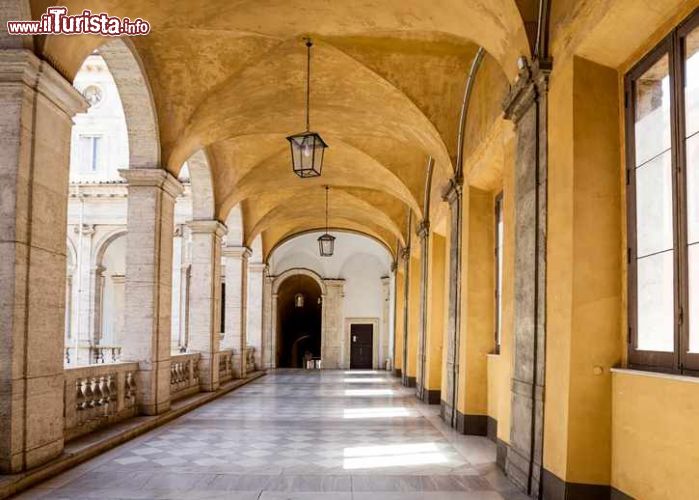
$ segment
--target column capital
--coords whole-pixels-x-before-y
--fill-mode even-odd
[[[248,264],[248,267],[249,271],[254,272],[263,272],[265,271],[267,267],[266,263],[262,262],[253,262]]]
[[[78,91],[46,61],[40,59],[29,50],[25,49],[0,50],[0,84],[21,83],[37,91],[49,100],[71,119],[76,113],[85,112],[88,107],[88,103]]]
[[[133,168],[129,169],[119,169],[119,173],[121,177],[127,180],[129,188],[136,187],[155,187],[160,188],[174,198],[182,194],[183,190],[182,184],[171,174],[165,170],[160,168]]]
[[[525,58],[521,58],[521,62],[518,78],[505,99],[503,106],[505,118],[511,120],[516,124],[540,95],[548,93],[548,82],[552,67],[550,60],[535,60],[531,63]]]
[[[416,229],[416,233],[421,240],[423,240],[428,237],[430,228],[430,224],[429,220],[425,219],[424,219],[417,225]]]
[[[223,237],[227,232],[228,230],[226,226],[217,220],[194,220],[186,222],[186,224],[192,234],[214,234],[219,237]]]
[[[224,246],[222,252],[223,257],[228,257],[242,259],[248,259],[252,255],[252,251],[249,247],[245,246]]]
[[[411,249],[410,246],[405,246],[399,250],[399,258],[407,262],[410,258],[411,253]]]
[[[450,179],[442,192],[442,197],[443,201],[448,202],[451,206],[457,199],[461,197],[463,189],[463,177],[459,176],[455,176]]]

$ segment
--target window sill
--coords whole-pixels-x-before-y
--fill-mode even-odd
[[[611,372],[626,375],[641,376],[671,380],[679,382],[683,382],[699,384],[699,377],[693,376],[674,374],[634,369],[622,368],[611,368]]]

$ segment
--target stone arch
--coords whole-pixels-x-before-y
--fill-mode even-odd
[[[373,241],[385,249],[389,256],[394,260],[396,259],[396,255],[394,251],[386,242],[375,236],[359,230],[347,228],[332,229],[336,232],[354,234],[365,237]],[[265,261],[269,266],[269,260],[275,250],[281,247],[281,246],[297,237],[307,234],[322,231],[324,228],[312,228],[310,229],[301,231],[297,231],[289,234],[280,239],[274,244],[266,255]]]
[[[284,281],[292,276],[299,275],[305,275],[315,280],[320,287],[322,296],[327,295],[327,288],[322,278],[319,274],[312,270],[304,268],[293,268],[284,272],[278,276],[274,277],[272,285],[272,294],[276,296],[281,285]]]
[[[127,234],[126,229],[116,229],[103,237],[98,243],[95,247],[94,255],[92,260],[94,266],[100,266],[102,263],[104,255],[109,245],[117,239]]]
[[[158,119],[150,85],[142,62],[132,42],[126,38],[117,38],[108,41],[98,48],[100,54],[104,59],[116,83],[122,103],[127,126],[129,145],[129,168],[161,168],[161,154]]]
[[[195,220],[213,220],[215,216],[215,211],[214,190],[209,159],[208,155],[204,149],[200,149],[190,156],[187,162],[191,184],[192,202],[192,218]]]

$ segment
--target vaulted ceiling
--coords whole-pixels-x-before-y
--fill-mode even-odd
[[[331,226],[356,230],[372,235],[393,248],[407,238],[406,213],[412,209],[416,221],[425,217],[424,194],[428,157],[436,161],[432,197],[437,199],[455,164],[460,110],[470,66],[479,46],[484,47],[504,82],[515,77],[517,56],[530,53],[523,14],[531,9],[530,2],[510,0],[406,0],[313,2],[304,0],[177,0],[165,2],[126,0],[85,1],[69,0],[66,5],[72,14],[87,8],[117,16],[140,17],[151,22],[151,35],[131,39],[149,84],[156,113],[162,165],[176,175],[193,152],[205,151],[211,173],[215,216],[224,222],[232,207],[241,206],[246,243],[261,234],[266,248],[295,232],[324,226],[324,185],[330,185]],[[305,67],[306,55],[302,37],[310,35],[314,39],[312,75],[311,128],[320,133],[329,145],[322,178],[301,180],[292,174],[286,136],[304,130]],[[86,56],[106,40],[89,36],[54,36],[38,40],[39,50],[71,81]],[[32,15],[37,18],[53,1],[32,1]]]

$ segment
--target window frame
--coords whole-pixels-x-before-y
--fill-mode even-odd
[[[699,353],[688,353],[689,337],[689,273],[687,223],[687,162],[685,142],[685,102],[684,98],[685,56],[685,37],[699,26],[699,8],[673,30],[628,71],[624,78],[626,164],[627,232],[628,363],[631,368],[692,375],[699,375]],[[638,350],[637,283],[636,194],[635,129],[635,82],[660,59],[668,55],[668,71],[670,96],[671,160],[674,259],[673,264],[673,297],[674,303],[673,340],[674,348],[672,352]]]
[[[504,263],[504,218],[503,193],[501,190],[494,198],[494,288],[494,341],[495,345],[494,354],[500,354],[501,350],[502,334],[502,323],[501,319],[503,303],[502,302],[502,290],[500,285],[501,275],[499,258],[501,250],[503,253],[503,265]],[[503,237],[501,240],[498,226],[501,221],[503,225]]]

